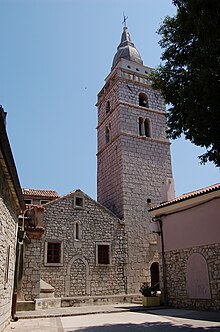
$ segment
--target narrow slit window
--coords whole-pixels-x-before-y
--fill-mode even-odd
[[[144,136],[144,130],[143,126],[144,122],[142,117],[139,117],[138,123],[139,129],[139,136]]]
[[[106,144],[109,143],[110,139],[110,127],[108,126],[106,126],[106,130],[105,134],[106,138]]]
[[[107,115],[110,111],[110,103],[109,99],[106,103],[106,113]]]
[[[79,224],[80,223],[76,222],[75,227],[75,239],[78,240],[79,240]]]

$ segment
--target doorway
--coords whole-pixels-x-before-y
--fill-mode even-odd
[[[155,263],[152,263],[150,268],[151,278],[151,287],[153,287],[157,292],[160,288],[159,279],[159,263],[157,262],[153,262]]]

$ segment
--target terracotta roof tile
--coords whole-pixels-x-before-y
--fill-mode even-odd
[[[156,206],[148,210],[151,211],[152,211],[158,208],[173,204],[174,204],[178,202],[186,200],[192,198],[202,195],[206,194],[213,191],[218,190],[220,189],[220,183],[219,183],[206,187],[202,188],[198,190],[183,194],[182,195],[177,197],[172,200],[165,202],[162,203]]]
[[[30,196],[50,198],[58,198],[60,197],[58,193],[54,190],[46,190],[34,189],[26,188],[22,188],[22,192],[24,196]]]

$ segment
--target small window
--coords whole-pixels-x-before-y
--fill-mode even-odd
[[[110,264],[110,245],[106,244],[100,244],[98,245],[97,246],[97,263],[99,264],[103,264],[107,265]]]
[[[138,123],[139,129],[139,136],[144,136],[144,131],[143,128],[144,130],[143,125],[144,121],[142,117],[139,117]]]
[[[76,197],[76,206],[82,207],[83,205],[83,198],[81,197]]]
[[[79,240],[79,224],[77,221],[75,224],[75,239],[78,240]]]
[[[43,205],[49,202],[49,200],[40,200],[40,204]]]
[[[139,96],[139,106],[145,107],[149,107],[148,104],[148,98],[146,94],[142,93],[140,93]]]
[[[48,242],[47,245],[47,263],[61,263],[61,242]]]
[[[106,126],[105,133],[106,143],[107,145],[110,141],[110,135],[111,125],[109,124],[110,125]]]
[[[74,208],[84,208],[84,197],[75,195],[74,198]]]
[[[25,204],[32,204],[32,199],[25,199],[24,202],[25,200]]]
[[[105,111],[106,109],[106,113],[107,115],[110,111],[110,102],[109,99],[106,103],[106,108]]]
[[[62,266],[63,264],[63,242],[55,239],[53,240],[49,240],[45,242],[44,253],[44,265],[47,266]]]

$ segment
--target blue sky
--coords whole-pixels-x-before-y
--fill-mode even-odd
[[[7,113],[7,129],[22,187],[45,189],[55,189],[62,195],[79,188],[96,199],[96,127],[97,123],[96,96],[104,84],[104,80],[110,71],[113,57],[119,44],[122,31],[123,11],[128,17],[127,23],[131,37],[145,64],[155,68],[160,62],[161,49],[158,44],[159,36],[155,33],[164,17],[175,13],[175,9],[170,0],[107,0],[0,0],[0,18],[1,22],[0,37],[1,42],[0,61],[0,102]],[[177,195],[219,182],[220,171],[213,164],[200,165],[197,157],[203,150],[182,139],[172,142],[171,146],[173,170]]]

